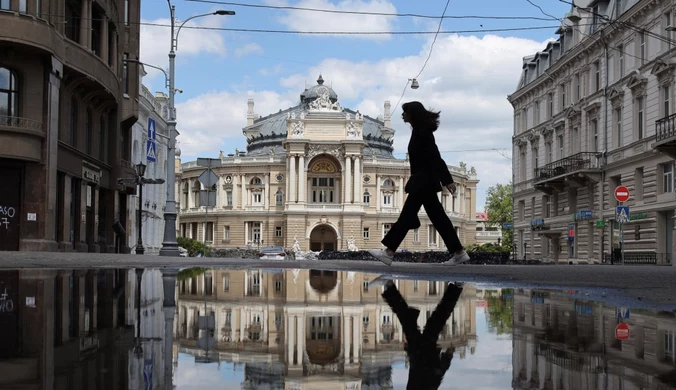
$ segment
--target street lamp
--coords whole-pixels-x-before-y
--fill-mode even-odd
[[[181,28],[189,21],[201,17],[215,15],[221,16],[230,15],[235,15],[235,11],[219,10],[211,13],[192,16],[184,21],[175,32],[175,6],[171,4],[171,0],[167,0],[170,11],[171,40],[170,44],[169,61],[170,66],[169,71],[169,109],[170,117],[167,123],[168,127],[169,137],[167,159],[167,192],[164,216],[165,223],[162,247],[160,251],[160,256],[179,257],[178,243],[176,237],[176,221],[177,215],[175,197],[175,169],[176,119],[176,115],[174,102],[176,90],[175,87],[175,61],[178,38]]]
[[[143,198],[143,178],[145,174],[146,169],[146,165],[142,163],[138,163],[136,166],[136,171],[138,180],[139,194],[139,205],[137,219],[138,233],[136,249],[136,254],[144,254],[144,249],[142,239],[142,220]]]

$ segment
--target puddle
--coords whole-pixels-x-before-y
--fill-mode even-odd
[[[475,284],[449,285],[446,281],[415,279],[402,274],[388,286],[374,281],[378,275],[353,272],[312,270],[191,268],[173,275],[156,269],[143,270],[139,305],[136,270],[38,270],[0,271],[0,330],[5,337],[0,345],[0,389],[215,389],[405,389],[410,376],[420,389],[632,389],[673,389],[674,383],[676,320],[673,312],[618,306],[596,301],[573,290],[548,290]],[[422,330],[427,323],[431,333],[412,333],[417,324]],[[382,297],[385,290],[395,310]],[[401,322],[395,312],[403,313]]]

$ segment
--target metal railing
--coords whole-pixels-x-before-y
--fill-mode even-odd
[[[656,137],[656,141],[659,142],[676,136],[676,113],[669,116],[655,121]]]
[[[672,253],[641,252],[625,252],[623,261],[621,254],[617,250],[616,252],[604,254],[604,262],[608,264],[655,265],[672,265]]]
[[[593,152],[581,152],[550,163],[540,168],[535,168],[535,182],[539,182],[563,175],[572,173],[580,170],[599,169],[600,165],[599,153]]]
[[[12,116],[0,115],[0,126],[16,128],[28,130],[42,131],[42,124],[41,122],[30,119]]]

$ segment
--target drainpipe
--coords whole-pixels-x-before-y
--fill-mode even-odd
[[[606,177],[605,167],[607,164],[608,136],[609,136],[608,123],[608,84],[609,86],[608,45],[604,38],[604,30],[601,30],[600,40],[603,42],[604,50],[605,72],[603,98],[604,122],[604,149],[601,161],[602,166],[601,189],[600,214],[603,219],[603,207],[606,195],[605,191],[603,190]],[[605,226],[602,232],[603,235],[601,241],[601,262],[603,262],[605,251]]]

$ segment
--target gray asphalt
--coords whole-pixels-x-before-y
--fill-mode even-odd
[[[0,269],[46,268],[55,269],[112,268],[184,268],[200,266],[215,268],[243,268],[316,269],[365,272],[380,274],[401,274],[408,278],[434,279],[496,285],[504,287],[545,288],[564,290],[577,290],[576,294],[592,299],[611,300],[619,304],[658,308],[671,311],[676,310],[676,267],[668,266],[575,265],[516,265],[512,266],[470,265],[448,266],[436,264],[408,263],[398,263],[388,266],[376,261],[265,261],[250,259],[201,258],[174,258],[154,256],[85,253],[5,252],[0,252]]]

